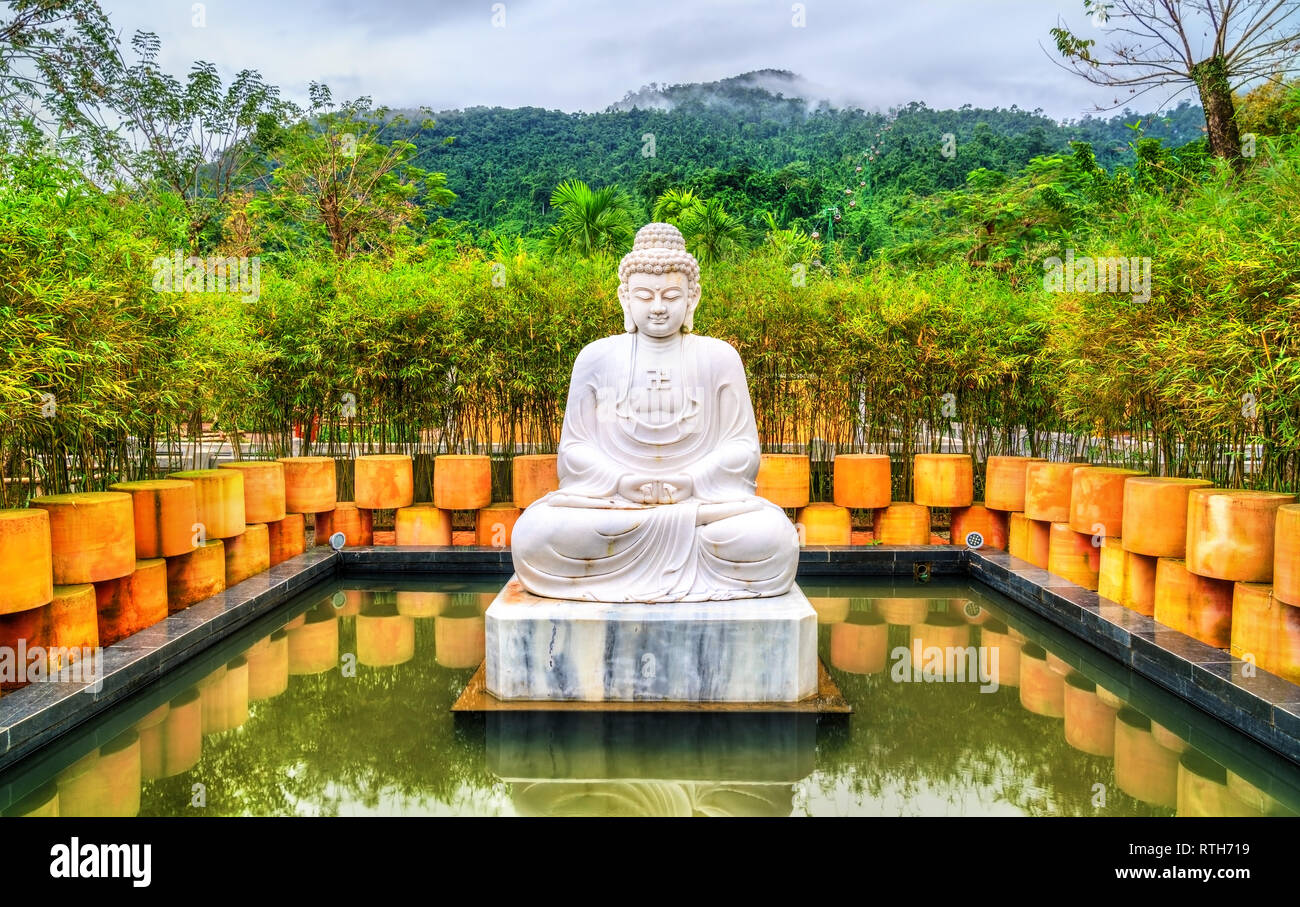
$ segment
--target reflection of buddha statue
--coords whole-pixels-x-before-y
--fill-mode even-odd
[[[518,520],[512,535],[512,557],[518,576],[526,590],[543,597],[610,602],[706,601],[782,595],[792,587],[798,560],[797,533],[784,511],[754,494],[761,449],[741,358],[727,342],[689,333],[700,296],[699,267],[675,226],[650,223],[638,232],[633,249],[621,262],[619,295],[625,314],[626,333],[595,341],[582,350],[574,365],[558,454],[559,489],[533,503]]]
[[[551,782],[523,782],[510,785],[512,800],[520,815],[530,817],[787,817],[793,810],[794,787],[788,784],[760,784],[630,780],[625,781]]]

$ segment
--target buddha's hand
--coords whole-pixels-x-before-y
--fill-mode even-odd
[[[648,477],[627,475],[619,480],[618,487],[618,493],[624,498],[634,503],[651,505],[659,503],[658,498],[659,494],[656,480]]]
[[[658,504],[674,504],[685,500],[693,494],[693,483],[690,477],[686,475],[665,477],[659,483]]]

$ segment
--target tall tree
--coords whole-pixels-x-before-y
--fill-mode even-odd
[[[632,202],[629,196],[615,184],[594,190],[585,181],[569,180],[560,184],[552,195],[551,206],[560,210],[560,218],[552,227],[547,239],[549,247],[557,251],[570,251],[585,257],[607,252],[617,252],[629,246],[634,236],[634,223]]]
[[[1097,85],[1128,88],[1134,96],[1162,86],[1196,87],[1205,114],[1209,146],[1214,155],[1239,164],[1242,151],[1232,92],[1258,79],[1280,80],[1300,69],[1300,0],[1084,0],[1084,7],[1096,26],[1104,27],[1113,39],[1100,54],[1095,39],[1081,37],[1063,25],[1051,30],[1057,48],[1070,69]],[[1128,99],[1115,98],[1115,106]]]
[[[685,211],[681,217],[679,225],[689,250],[705,265],[724,259],[737,250],[745,242],[746,232],[740,220],[726,212],[719,199],[714,198],[705,203],[697,205]]]

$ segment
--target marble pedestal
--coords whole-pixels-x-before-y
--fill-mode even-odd
[[[736,702],[795,702],[815,695],[817,687],[817,614],[797,586],[783,596],[714,602],[637,604],[570,601],[533,596],[513,576],[486,612],[486,686],[499,699],[520,700]]]

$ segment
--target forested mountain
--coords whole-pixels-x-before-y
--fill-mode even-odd
[[[917,101],[881,114],[801,97],[807,86],[793,73],[768,70],[705,84],[646,86],[599,113],[572,113],[534,108],[473,108],[435,113],[436,126],[414,135],[420,166],[445,173],[458,201],[440,213],[507,233],[538,233],[554,220],[549,209],[550,193],[565,179],[578,178],[599,186],[618,182],[647,208],[667,188],[690,187],[706,198],[720,198],[727,209],[756,228],[767,210],[783,225],[796,224],[811,230],[826,219],[822,209],[846,202],[846,187],[854,200],[928,194],[962,186],[970,172],[982,168],[1012,175],[1036,156],[1068,151],[1071,140],[1092,142],[1098,162],[1107,169],[1134,160],[1130,145],[1140,134],[1176,147],[1202,137],[1204,121],[1200,108],[1185,103],[1158,116],[1127,111],[1110,117],[1058,122],[1035,110],[962,108],[936,111]],[[956,142],[944,149],[944,134],[951,134]]]

